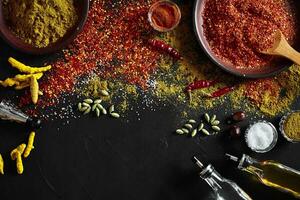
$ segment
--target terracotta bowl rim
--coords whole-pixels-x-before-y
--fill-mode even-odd
[[[287,70],[293,63],[289,61],[286,62],[286,64],[282,64],[277,67],[273,67],[275,69],[269,72],[260,71],[262,72],[248,73],[242,72],[237,69],[233,69],[233,67],[230,67],[224,63],[221,62],[213,52],[212,52],[204,35],[202,26],[201,22],[202,18],[199,15],[201,11],[200,9],[203,4],[204,4],[206,0],[196,0],[194,6],[193,15],[193,19],[194,31],[198,41],[200,45],[205,53],[214,64],[215,64],[225,71],[236,76],[246,78],[263,78],[270,77],[274,76],[283,71]]]

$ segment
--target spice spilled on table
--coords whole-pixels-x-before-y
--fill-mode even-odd
[[[241,81],[230,75],[226,74],[210,62],[206,57],[199,53],[200,49],[193,34],[193,29],[188,25],[191,15],[192,3],[186,2],[179,5],[182,12],[182,21],[176,29],[167,33],[156,33],[147,20],[147,14],[151,5],[154,1],[149,2],[139,1],[132,2],[122,1],[115,3],[107,1],[95,1],[90,10],[88,19],[83,31],[69,47],[63,51],[63,58],[51,64],[53,68],[49,75],[43,78],[40,83],[40,88],[44,94],[35,107],[51,109],[47,112],[43,110],[45,118],[77,117],[74,113],[70,111],[72,102],[72,95],[78,95],[87,98],[94,97],[92,85],[99,80],[105,84],[111,95],[106,101],[116,104],[112,100],[120,99],[121,110],[132,109],[132,102],[140,107],[174,105],[175,112],[186,113],[204,111],[220,105],[226,101],[230,102],[230,106],[236,109],[258,114],[262,113],[271,116],[281,113],[289,109],[300,92],[299,83],[299,68],[295,66],[273,78]],[[153,39],[163,41],[180,53],[181,59],[173,59],[168,53],[151,47],[148,41]],[[217,82],[210,87],[192,90],[194,98],[189,102],[186,90],[187,86],[198,80]],[[235,87],[232,91],[217,98],[208,98],[204,94],[211,94],[225,87]],[[30,98],[26,94],[21,98],[20,106],[24,107],[30,103]],[[28,108],[29,113],[35,112]],[[142,99],[142,104],[138,99]],[[64,106],[62,110],[60,106]]]

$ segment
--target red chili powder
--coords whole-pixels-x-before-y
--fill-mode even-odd
[[[274,39],[272,36],[276,31],[281,30],[291,45],[295,41],[296,31],[296,19],[294,10],[292,8],[292,3],[286,0],[207,0],[204,9],[203,14],[204,22],[203,26],[205,36],[213,52],[221,59],[232,64],[238,68],[250,69],[261,69],[265,67],[269,67],[273,65],[274,56],[265,56],[259,52],[272,46]]]
[[[159,30],[171,29],[172,28],[179,22],[180,18],[180,11],[175,4],[168,2],[159,2],[151,8],[152,12],[151,16],[151,20],[154,26],[155,27]]]
[[[277,79],[267,78],[265,79],[261,79],[248,81],[248,83],[246,83],[246,88],[244,93],[247,98],[253,103],[256,105],[259,105],[263,103],[263,97],[265,93],[269,93],[270,96],[277,97],[280,95],[281,87],[276,80]]]
[[[151,1],[138,0],[134,1],[121,0],[119,1],[94,1],[89,13],[88,19],[82,32],[64,53],[64,59],[60,60],[53,64],[53,68],[47,76],[47,79],[41,82],[40,87],[44,94],[41,98],[45,99],[45,101],[39,101],[39,105],[55,101],[62,94],[68,93],[72,92],[76,83],[79,78],[92,72],[97,70],[103,78],[117,78],[139,86],[146,89],[150,77],[156,68],[156,63],[160,56],[158,52],[146,45],[144,41],[146,41],[151,37],[153,28],[150,25],[147,19],[147,15]],[[22,99],[21,104],[26,104],[31,101],[28,96]]]

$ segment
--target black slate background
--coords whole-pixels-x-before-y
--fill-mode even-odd
[[[181,118],[175,105],[170,105],[166,107],[157,107],[155,112],[148,108],[140,110],[140,121],[134,112],[128,114],[129,123],[122,120],[112,120],[108,118],[97,119],[92,117],[84,117],[80,119],[72,120],[67,124],[61,120],[44,123],[43,127],[37,133],[35,144],[35,148],[29,158],[24,161],[24,175],[17,175],[14,162],[9,159],[9,152],[22,142],[27,141],[27,137],[30,130],[21,125],[8,122],[0,121],[0,151],[4,157],[5,163],[5,175],[0,177],[0,200],[12,199],[53,200],[57,199],[76,200],[121,199],[139,200],[144,199],[158,200],[177,199],[207,199],[211,191],[208,185],[197,176],[198,170],[189,158],[196,154],[204,163],[212,163],[222,175],[235,181],[254,199],[264,199],[283,200],[294,199],[290,196],[259,184],[248,175],[237,170],[225,160],[224,155],[227,152],[234,154],[247,153],[258,159],[273,159],[300,170],[300,162],[298,154],[300,150],[299,144],[292,144],[287,142],[280,136],[277,146],[270,152],[265,154],[258,154],[250,152],[242,140],[231,140],[227,138],[225,133],[215,137],[193,139],[174,135],[173,131],[180,125]],[[25,55],[12,49],[2,41],[0,41],[0,78],[2,79],[17,72],[10,68],[7,62],[8,56],[16,57],[29,64],[40,64],[48,60],[55,59],[58,55],[50,55],[39,57]],[[0,100],[15,94],[14,91],[0,89]],[[224,119],[223,104],[209,113],[218,113],[219,118]],[[270,120],[277,126],[279,117]],[[199,117],[199,113],[195,113],[193,117]],[[294,107],[300,107],[297,102]],[[242,125],[244,127],[247,122]]]

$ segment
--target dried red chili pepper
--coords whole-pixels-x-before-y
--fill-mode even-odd
[[[162,51],[168,54],[172,57],[177,60],[181,59],[181,56],[179,52],[174,48],[172,46],[161,40],[151,39],[149,39],[148,42],[150,45],[158,50]]]
[[[197,80],[193,82],[187,86],[185,90],[188,91],[193,91],[193,90],[205,88],[215,85],[218,82],[215,80]]]
[[[222,96],[234,90],[235,88],[234,86],[228,87],[229,86],[222,88],[214,92],[208,97],[213,98],[214,98]]]

